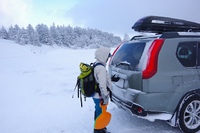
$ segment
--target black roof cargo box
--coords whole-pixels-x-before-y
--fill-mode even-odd
[[[157,33],[170,32],[174,31],[179,32],[183,31],[186,32],[191,31],[196,32],[200,31],[200,24],[198,23],[188,21],[179,19],[171,18],[167,17],[153,16],[148,16],[143,18],[142,18],[135,23],[132,28],[133,29],[138,32],[144,32]]]

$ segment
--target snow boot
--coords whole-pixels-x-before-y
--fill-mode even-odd
[[[107,133],[103,130],[105,129],[94,129],[94,133]]]
[[[102,129],[94,129],[94,133],[111,133],[109,132],[108,132],[106,127]]]

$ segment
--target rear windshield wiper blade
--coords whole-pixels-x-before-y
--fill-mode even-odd
[[[115,66],[124,65],[130,66],[131,64],[130,63],[126,61],[121,61],[123,62],[119,62],[115,64]]]
[[[121,61],[123,62],[119,62],[115,64],[115,67],[124,66],[123,68],[125,68],[129,70],[138,70],[136,68],[131,65],[132,64],[126,61]]]

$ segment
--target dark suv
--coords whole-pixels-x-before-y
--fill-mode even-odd
[[[109,73],[113,80],[112,97],[113,102],[121,108],[128,110],[133,114],[141,116],[146,116],[150,114],[154,114],[165,113],[171,116],[167,122],[173,126],[179,126],[181,130],[187,133],[200,131],[200,24],[195,23],[178,19],[154,16],[150,16],[138,20],[133,27],[134,31],[145,32],[151,32],[155,34],[135,36],[130,41],[122,43],[114,52],[109,64]]]

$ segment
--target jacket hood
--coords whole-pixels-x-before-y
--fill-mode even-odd
[[[103,47],[98,48],[95,52],[95,58],[99,61],[103,63],[106,63],[107,60],[111,49],[109,48]]]

